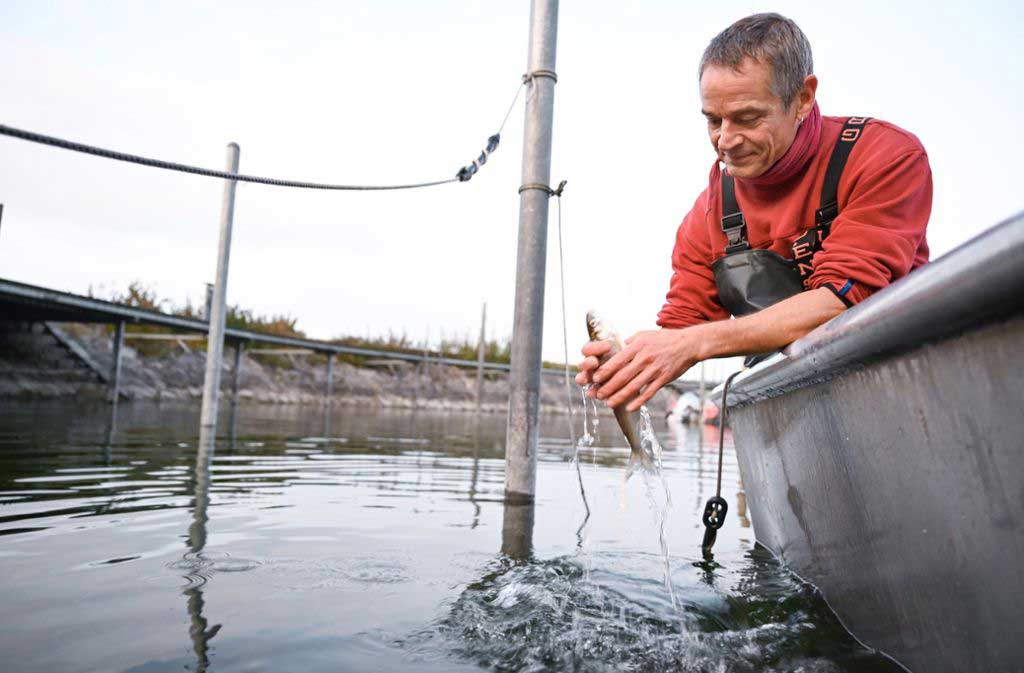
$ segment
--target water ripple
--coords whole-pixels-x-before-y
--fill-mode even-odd
[[[183,577],[186,581],[185,589],[196,588],[202,586],[214,575],[220,573],[236,573],[250,571],[262,565],[260,561],[236,557],[226,552],[208,551],[186,553],[181,559],[167,564],[168,569],[184,572]]]

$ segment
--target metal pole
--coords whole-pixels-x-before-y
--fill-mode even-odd
[[[120,391],[120,380],[122,368],[122,357],[124,341],[125,327],[124,321],[117,322],[113,344],[113,353],[110,376],[111,384],[109,401],[115,404],[118,402]]]
[[[534,528],[535,508],[532,503],[524,504],[520,503],[506,502],[503,508],[503,520],[501,553],[517,561],[528,560],[532,555],[532,536]]]
[[[476,382],[477,387],[476,394],[476,410],[478,414],[481,411],[484,379],[483,376],[483,367],[485,356],[485,346],[486,310],[487,306],[485,301],[482,308],[481,326],[478,347],[477,377]]]
[[[216,425],[226,314],[226,293],[236,186],[236,180],[226,180],[223,193],[217,267],[217,272],[209,321],[208,343],[200,428],[214,430]],[[238,173],[240,148],[236,143],[230,143],[227,147],[226,172]]]
[[[515,301],[512,346],[509,409],[506,442],[506,472],[505,495],[507,501],[533,501],[536,483],[536,451],[538,440],[538,420],[547,230],[554,93],[558,0],[532,0],[528,66],[530,85],[526,100]]]
[[[203,317],[208,323],[210,319],[213,301],[214,284],[210,283],[206,283],[206,291]]]
[[[238,396],[239,383],[242,361],[242,357],[245,347],[245,342],[241,341],[235,342],[231,392],[232,396],[232,401],[236,403]]]
[[[419,405],[421,396],[423,392],[421,385],[423,381],[422,380],[424,375],[429,376],[430,372],[428,368],[429,360],[429,352],[430,330],[428,326],[423,347],[423,358],[420,364],[417,381],[416,396],[417,394],[417,405]]]
[[[421,361],[416,363],[416,376],[413,395],[414,395],[413,406],[415,408],[419,407],[420,399],[420,391],[422,382],[423,362]]]
[[[334,353],[328,353],[327,358],[326,385],[326,398],[325,402],[327,406],[331,405],[333,393],[333,369]]]

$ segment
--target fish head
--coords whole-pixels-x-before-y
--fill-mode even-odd
[[[591,341],[600,341],[607,338],[606,329],[601,319],[595,310],[591,309],[586,313],[586,319],[588,335]]]
[[[595,310],[591,310],[587,312],[587,324],[588,334],[591,341],[607,341],[613,344],[613,351],[617,351],[623,348],[623,343],[617,332],[607,323],[602,320]]]

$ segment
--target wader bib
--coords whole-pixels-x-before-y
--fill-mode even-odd
[[[820,206],[815,215],[815,225],[792,243],[793,258],[788,260],[771,250],[750,248],[745,220],[736,200],[734,178],[723,170],[721,180],[722,202],[722,229],[728,240],[724,255],[715,261],[712,266],[720,302],[733,316],[739,317],[753,313],[804,291],[806,279],[813,273],[812,258],[829,234],[831,225],[839,213],[837,195],[839,180],[853,146],[862,134],[869,118],[851,116],[845,123],[829,160],[820,194]]]

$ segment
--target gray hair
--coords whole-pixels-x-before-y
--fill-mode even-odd
[[[795,22],[776,13],[763,13],[752,15],[739,20],[717,35],[706,48],[701,59],[698,76],[702,77],[707,66],[712,65],[737,69],[746,58],[767,64],[772,73],[771,92],[788,108],[802,88],[806,77],[813,73],[813,58],[809,41]]]

